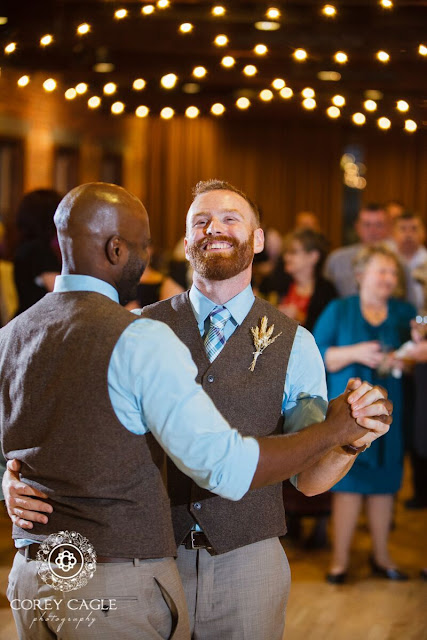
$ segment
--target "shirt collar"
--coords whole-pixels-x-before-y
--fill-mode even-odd
[[[254,302],[255,298],[250,284],[238,294],[222,305],[227,308],[235,322],[239,325],[243,322],[250,310]],[[189,297],[198,325],[202,326],[209,315],[217,304],[208,298],[198,290],[194,283],[190,290]]]
[[[58,276],[55,278],[54,292],[59,293],[75,291],[87,291],[99,293],[106,296],[115,302],[119,303],[119,296],[117,290],[111,285],[105,281],[99,279],[88,275],[67,274]]]

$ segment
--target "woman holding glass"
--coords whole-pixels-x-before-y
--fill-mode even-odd
[[[363,499],[366,498],[367,516],[373,544],[371,567],[375,575],[394,580],[404,580],[408,577],[397,568],[388,551],[388,539],[392,519],[394,494],[400,489],[403,467],[402,408],[402,388],[398,363],[393,358],[392,352],[410,338],[410,321],[416,313],[412,305],[392,297],[398,287],[400,264],[396,255],[385,246],[364,247],[355,259],[355,272],[359,287],[359,295],[336,300],[330,303],[319,318],[313,332],[324,360],[327,373],[329,397],[333,398],[343,392],[348,377],[359,377],[386,388],[394,404],[394,418],[392,427],[385,437],[373,443],[370,448],[359,454],[351,470],[333,489],[333,557],[327,580],[337,585],[346,581],[350,548]]]

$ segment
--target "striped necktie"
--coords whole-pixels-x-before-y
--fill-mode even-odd
[[[230,312],[223,306],[216,306],[209,315],[210,321],[210,326],[207,334],[204,340],[205,349],[208,357],[211,362],[217,357],[224,346],[226,341],[224,334],[224,329],[225,325],[231,316]]]

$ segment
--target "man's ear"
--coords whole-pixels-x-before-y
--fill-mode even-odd
[[[264,248],[264,233],[262,228],[258,228],[254,230],[254,253],[257,254],[261,252]]]
[[[184,245],[185,255],[188,260],[188,254],[187,250],[188,246],[188,242],[186,237],[184,237]]]
[[[109,238],[106,244],[106,248],[105,249],[107,258],[112,265],[118,265],[122,259],[124,254],[127,250],[126,244],[120,236],[116,235]]]

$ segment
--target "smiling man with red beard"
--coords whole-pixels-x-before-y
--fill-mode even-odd
[[[323,362],[311,334],[264,301],[255,297],[251,287],[253,254],[263,251],[264,239],[257,207],[245,194],[226,182],[211,180],[198,183],[193,192],[194,198],[187,215],[185,245],[186,255],[194,270],[193,283],[190,291],[143,309],[143,316],[158,319],[169,325],[189,349],[198,368],[198,381],[229,421],[247,435],[262,436],[282,433],[286,422],[285,432],[290,433],[324,420],[327,407],[327,395]],[[286,531],[281,483],[250,491],[240,502],[231,502],[199,488],[168,461],[168,488],[178,552],[177,564],[183,583],[189,609],[192,637],[199,640],[216,640],[220,637],[241,640],[282,640],[290,581],[289,565],[279,539]],[[298,488],[308,495],[324,491],[347,472],[355,458],[354,451],[338,449],[312,463],[306,459],[303,445],[294,454],[302,456],[298,476],[293,479]],[[262,318],[266,318],[264,348],[255,341],[256,326],[262,338]],[[363,439],[352,443],[362,451],[368,442]]]

